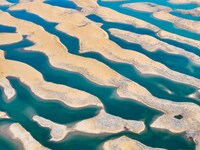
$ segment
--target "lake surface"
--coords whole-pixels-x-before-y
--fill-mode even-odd
[[[10,103],[6,102],[5,98],[0,87],[0,111],[7,112],[13,122],[19,123],[38,141],[43,145],[51,149],[58,150],[71,150],[82,149],[86,150],[90,149],[95,150],[100,148],[105,141],[125,135],[141,142],[149,146],[170,149],[195,149],[195,143],[186,139],[184,133],[178,134],[173,134],[168,131],[155,129],[150,128],[150,124],[154,119],[162,114],[162,112],[150,108],[131,99],[119,97],[116,92],[116,88],[105,86],[95,84],[79,73],[56,68],[50,65],[48,57],[41,52],[29,51],[22,50],[34,44],[24,36],[23,40],[17,43],[6,45],[0,45],[0,49],[5,51],[5,59],[14,60],[25,63],[39,71],[43,76],[46,81],[64,85],[87,92],[99,98],[103,104],[107,113],[127,119],[138,120],[145,121],[146,129],[142,134],[135,134],[127,131],[115,134],[101,134],[95,135],[76,132],[72,132],[65,140],[58,142],[53,142],[49,141],[50,137],[50,133],[49,129],[40,126],[32,120],[33,115],[38,115],[57,123],[68,125],[89,118],[96,116],[100,110],[98,107],[92,106],[81,108],[72,108],[55,99],[50,101],[44,100],[33,94],[30,89],[16,78],[11,76],[8,79],[15,90],[17,94]],[[32,22],[43,27],[48,32],[57,36],[60,40],[68,49],[69,53],[83,57],[95,59],[105,64],[120,74],[137,83],[146,88],[153,95],[159,98],[166,99],[177,102],[191,102],[200,105],[199,99],[186,97],[198,90],[194,87],[172,81],[161,76],[145,75],[139,72],[136,68],[129,64],[110,61],[99,53],[93,52],[83,53],[79,53],[79,41],[77,38],[70,36],[55,29],[57,23],[52,23],[47,21],[36,15],[23,11],[7,11],[13,16],[17,18]],[[184,49],[200,56],[200,49],[176,41],[163,39],[159,38],[154,32],[146,29],[136,28],[127,24],[106,22],[97,16],[89,14],[88,18],[95,22],[99,22],[103,24],[102,28],[109,34],[109,38],[125,49],[133,50],[141,53],[156,61],[160,62],[171,69],[200,79],[200,70],[199,66],[193,63],[188,59],[182,56],[169,54],[165,53],[161,50],[150,53],[139,45],[129,43],[112,36],[107,29],[114,28],[122,29],[140,34],[147,34],[167,43]],[[107,2],[98,1],[99,5],[114,9],[122,13],[142,19],[156,25],[164,30],[197,40],[200,40],[199,35],[191,32],[176,28],[170,23],[152,18],[151,14],[147,13],[136,12],[128,9],[122,8],[121,5],[126,2]],[[45,2],[51,5],[79,10],[80,8],[72,2],[65,0],[60,1],[56,0],[49,0]],[[198,7],[194,4],[188,5],[176,5],[168,3],[166,0],[161,1],[157,0],[146,0],[146,1],[164,5],[172,8],[187,9]],[[0,147],[10,150],[19,149],[16,143],[12,143],[5,135],[0,136]],[[16,32],[16,28],[0,25],[0,33],[5,32],[13,33]],[[3,12],[8,10],[2,7]],[[9,1],[17,4],[17,1]],[[133,2],[133,0],[129,0],[128,2]],[[136,0],[140,2],[145,0]],[[175,14],[181,16],[181,14]],[[168,90],[172,92],[170,94]]]

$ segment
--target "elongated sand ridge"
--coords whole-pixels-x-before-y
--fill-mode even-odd
[[[4,90],[4,92],[6,96],[7,100],[8,100],[12,99],[15,95],[16,94],[15,90],[11,85],[9,81],[10,80],[8,80],[5,78],[0,78],[0,86],[2,86]]]
[[[102,105],[99,100],[95,97],[85,92],[79,90],[73,89],[69,87],[52,83],[44,81],[44,80],[41,74],[37,71],[29,66],[19,62],[15,61],[5,60],[3,51],[0,51],[0,68],[1,70],[0,79],[7,83],[3,84],[4,85],[9,89],[5,88],[5,94],[9,97],[7,98],[13,97],[14,93],[14,92],[10,86],[9,86],[7,81],[5,78],[9,76],[17,77],[18,78],[31,89],[31,91],[38,96],[44,99],[49,100],[53,99],[62,101],[64,103],[69,106],[74,107],[83,107],[91,105],[102,106]]]
[[[146,2],[137,2],[135,3],[127,3],[122,5],[122,7],[127,8],[138,11],[146,12],[150,12],[150,13],[162,11],[168,12],[172,11],[172,9],[168,7],[160,5],[154,3]]]
[[[165,100],[161,100],[157,98],[152,96],[147,90],[140,86],[138,84],[128,80],[116,73],[110,69],[107,70],[114,73],[114,78],[109,77],[111,80],[110,82],[106,81],[107,85],[116,86],[118,87],[117,91],[119,95],[125,97],[134,99],[147,105],[151,107],[162,111],[166,113],[166,114],[170,114],[171,118],[178,114],[184,114],[188,121],[192,121],[192,124],[188,122],[186,125],[191,129],[195,129],[195,125],[199,124],[198,117],[199,116],[198,111],[193,111],[200,108],[198,106],[190,103],[176,103]],[[85,37],[83,36],[86,29],[88,36],[91,31],[102,31],[97,34],[92,34],[91,41],[92,41],[90,45],[94,45],[95,41],[94,39],[95,35],[98,35],[98,43],[100,43],[100,37],[108,37],[103,30],[99,29],[99,27],[94,24],[90,23],[86,25],[82,26],[83,21],[85,25],[84,19],[78,19],[83,16],[78,13],[65,13],[65,15],[63,13],[64,9],[50,6],[41,2],[34,2],[33,8],[31,3],[26,3],[18,5],[11,8],[16,10],[25,9],[30,12],[37,14],[49,21],[57,22],[61,22],[62,20],[71,20],[73,16],[75,21],[73,23],[78,23],[78,27],[77,31],[74,24],[67,23],[62,22],[56,28],[62,31],[71,35],[79,37],[81,47],[86,43],[87,45],[90,40],[89,36]],[[188,83],[193,85],[200,86],[196,84],[199,82],[198,80],[194,82],[190,81]],[[105,43],[109,45],[109,41],[108,40],[104,40],[101,45]],[[37,10],[34,6],[39,6],[44,9]],[[98,50],[99,53],[100,48],[94,47],[92,51]],[[56,12],[52,13],[54,16],[50,15],[51,10],[55,10],[56,8]],[[125,51],[123,51],[123,56],[127,58],[130,54],[125,55]],[[80,38],[87,39],[87,42],[82,41]],[[148,65],[148,59],[145,59],[145,64]],[[195,114],[192,116],[187,116],[188,112],[190,114]],[[63,14],[63,15],[56,16],[56,13],[59,14]],[[67,16],[67,19],[62,16]],[[171,73],[169,78],[172,78]],[[92,27],[96,27],[93,30]],[[113,49],[117,49],[114,46]],[[159,66],[158,68],[164,68]],[[116,80],[118,76],[119,80]],[[109,51],[110,49],[111,45],[109,47]],[[141,61],[141,59],[143,58],[139,57]],[[181,80],[182,82],[186,80]],[[100,80],[97,80],[96,83]],[[134,56],[136,55],[132,55],[132,57]],[[169,118],[169,115],[165,115],[168,116]],[[157,65],[152,66],[158,66]],[[144,69],[147,70],[147,68]],[[180,75],[179,78],[180,80]]]
[[[189,20],[175,16],[170,14],[170,13],[162,11],[158,12],[153,13],[153,17],[157,18],[158,19],[159,19],[173,23],[176,27],[191,31],[192,32],[194,32],[200,34],[200,22],[192,20]]]
[[[200,17],[200,7],[196,8],[187,10],[183,9],[176,9],[176,11],[181,13],[184,14],[188,14],[194,16]]]
[[[132,149],[137,150],[163,150],[165,149],[155,148],[149,147],[135,140],[129,138],[125,136],[123,136],[121,137],[116,139],[110,140],[104,143],[103,145],[103,149],[106,150],[134,150]]]
[[[9,132],[13,135],[11,136],[14,140],[15,139],[19,140],[22,144],[22,145],[25,150],[47,150],[49,149],[43,146],[32,137],[30,133],[25,130],[21,125],[17,123],[14,123],[10,125],[9,128]]]
[[[198,88],[200,87],[200,80],[171,70],[165,66],[159,63],[152,60],[140,53],[128,50],[124,50],[115,43],[109,40],[106,32],[90,21],[78,12],[71,13],[70,9],[65,9],[56,7],[36,1],[37,2],[33,2],[27,3],[17,5],[11,8],[11,10],[22,10],[24,9],[30,12],[40,16],[46,20],[52,22],[56,22],[60,23],[55,27],[59,30],[70,35],[78,38],[80,43],[80,52],[89,52],[91,51],[101,53],[105,57],[110,60],[118,62],[128,63],[136,67],[141,73],[148,74],[160,75],[166,78],[179,82],[195,86]],[[81,72],[84,76],[89,77],[90,80],[99,84],[103,84],[103,79],[106,80],[104,83],[108,85],[115,86],[112,82],[108,83],[107,81],[112,81],[113,77],[117,80],[121,80],[121,77],[113,71],[108,68],[99,62],[95,64],[95,61],[93,61],[92,65],[97,67],[97,64],[99,69],[103,68],[104,72],[110,72],[103,75],[95,73],[95,71],[91,69],[86,70],[90,70],[90,74],[96,74],[92,76],[97,78],[91,78],[91,75],[85,74]],[[37,49],[38,50],[42,50],[41,45],[37,45],[30,48],[36,50],[37,47],[41,47]],[[75,21],[70,23],[66,20],[72,20],[70,19],[75,19]],[[54,63],[56,61],[52,61],[54,66],[59,66]],[[35,6],[39,6],[44,9],[39,9]],[[51,55],[47,53],[47,49],[45,46],[47,56]],[[86,63],[84,68],[89,68]],[[35,42],[33,36],[32,36],[31,40]],[[51,63],[51,59],[56,57],[49,57]],[[106,67],[108,71],[105,71]],[[110,76],[112,71],[112,77]],[[49,16],[53,13],[54,15]],[[57,10],[55,14],[55,9]],[[61,63],[58,64],[61,66]],[[97,33],[94,35],[93,33]],[[63,65],[62,68],[64,69]]]
[[[31,117],[32,121],[41,126],[41,130],[48,128],[50,132],[50,139],[43,145],[38,141],[29,132],[18,123],[9,123],[8,132],[6,131],[8,137],[20,144],[22,149],[29,150],[40,150],[47,149],[56,143],[63,145],[69,134],[74,133],[79,133],[89,134],[97,136],[105,133],[109,135],[116,134],[122,134],[127,131],[135,133],[139,136],[138,140],[123,136],[115,138],[114,137],[96,146],[106,150],[143,149],[151,150],[160,148],[149,147],[140,142],[140,133],[143,137],[143,131],[149,132],[149,127],[159,129],[167,130],[173,133],[185,133],[186,137],[193,140],[196,145],[196,150],[200,149],[200,132],[199,128],[200,120],[200,109],[199,105],[189,102],[175,102],[165,99],[158,98],[154,96],[146,89],[137,83],[128,79],[101,62],[92,58],[88,58],[70,53],[67,48],[54,33],[50,33],[46,26],[41,26],[32,22],[16,18],[8,13],[11,11],[23,10],[36,15],[49,22],[57,23],[55,29],[78,39],[79,41],[79,53],[94,52],[101,54],[109,61],[129,64],[136,68],[143,76],[151,75],[169,79],[169,82],[182,83],[196,88],[193,94],[193,99],[199,99],[197,94],[200,90],[200,80],[191,76],[174,71],[162,64],[153,60],[141,53],[132,50],[124,49],[109,39],[108,34],[101,28],[101,24],[96,23],[88,19],[86,15],[95,14],[108,22],[118,22],[128,24],[140,28],[145,28],[155,32],[160,38],[172,40],[191,45],[197,48],[200,46],[200,41],[195,40],[162,30],[154,25],[131,16],[125,15],[109,8],[103,7],[98,5],[97,0],[71,0],[80,8],[76,10],[47,4],[42,0],[20,0],[16,5],[6,4],[8,1],[0,0],[0,5],[10,5],[9,11],[6,12],[0,11],[0,25],[17,28],[15,33],[2,32],[0,34],[0,45],[7,45],[24,41],[25,39],[31,41],[32,45],[20,50],[35,52],[40,52],[44,54],[48,57],[49,64],[56,69],[61,69],[64,71],[71,71],[84,76],[91,84],[102,85],[106,87],[112,87],[116,88],[116,95],[111,96],[117,96],[134,101],[164,113],[159,116],[150,122],[141,120],[131,120],[110,114],[104,110],[104,106],[98,98],[86,92],[63,85],[45,81],[42,74],[28,65],[17,61],[7,60],[6,54],[7,50],[0,50],[0,85],[8,104],[9,100],[15,100],[14,96],[18,94],[18,90],[13,88],[11,83],[8,77],[14,77],[18,79],[29,88],[37,96],[45,100],[54,100],[59,101],[71,107],[75,107],[97,106],[102,108],[94,117],[69,124],[61,124],[47,118],[41,114],[34,113]],[[135,43],[140,45],[148,51],[153,52],[160,49],[167,53],[181,55],[189,59],[194,63],[199,64],[199,56],[161,41],[148,35],[142,35],[122,30],[111,28],[110,30],[113,35],[129,42]],[[191,22],[185,19],[176,17],[168,13],[171,9],[165,6],[155,5],[151,3],[124,4],[141,12],[143,8],[147,12],[151,12],[156,15],[159,19],[166,19],[183,29],[198,33],[191,25],[199,26],[198,22]],[[15,120],[14,114],[11,119],[7,114],[5,106],[6,102],[0,108],[0,120]],[[199,4],[197,0],[182,0],[175,3],[194,3]],[[186,24],[182,26],[177,20]],[[115,2],[119,0],[104,0]],[[169,91],[170,94],[173,98],[173,92]],[[52,114],[56,111],[52,109]],[[146,135],[150,137],[152,133]],[[110,96],[107,100],[111,100]]]
[[[163,33],[164,32],[166,34],[162,34],[161,38],[167,39],[171,39],[177,41],[191,45],[197,47],[198,49],[200,45],[200,41],[191,39],[189,38],[168,32],[165,31],[156,26],[131,16],[125,15],[114,10],[104,7],[98,5],[95,1],[91,0],[84,0],[86,1],[78,0],[73,0],[78,6],[82,8],[81,12],[86,14],[87,15],[92,14],[96,14],[96,15],[101,17],[104,20],[110,22],[116,22],[123,23],[131,25],[135,27],[142,28],[146,28],[155,32],[159,32]],[[110,15],[107,15],[108,14]]]
[[[6,0],[0,0],[0,6],[9,6],[13,5],[13,3],[9,2]]]
[[[158,40],[155,38],[148,35],[144,35],[138,34],[132,32],[124,31],[126,30],[113,29],[109,29],[110,33],[115,36],[131,43],[133,43],[140,44],[144,49],[149,51],[152,52],[159,50],[162,50],[168,53],[181,55],[185,57],[186,57],[191,60],[195,63],[199,65],[200,65],[200,57],[192,53],[185,51],[185,50],[174,46],[163,42]]]
[[[171,3],[178,4],[189,4],[191,3],[195,4],[200,5],[200,1],[198,0],[167,0]]]

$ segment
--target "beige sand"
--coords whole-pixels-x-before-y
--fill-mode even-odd
[[[178,4],[188,4],[193,3],[199,5],[200,5],[200,1],[198,0],[167,0],[171,3]]]
[[[76,130],[93,134],[108,133],[117,133],[119,132],[128,130],[135,133],[142,133],[140,132],[144,131],[145,127],[144,123],[142,121],[126,120],[119,117],[108,114],[103,110],[101,110],[101,111],[98,115],[94,117],[77,123],[73,128]]]
[[[140,142],[125,136],[121,136],[123,137],[119,137],[119,138],[107,141],[103,144],[103,149],[106,150],[163,150],[165,149],[155,148],[149,147],[141,143]]]
[[[7,114],[7,113],[0,111],[0,119],[6,119],[10,118]]]
[[[145,127],[144,123],[141,121],[128,120],[115,116],[111,115],[107,113],[103,110],[101,110],[99,114],[96,116],[92,118],[87,119],[74,124],[68,127],[65,125],[61,125],[53,122],[44,118],[38,116],[34,116],[33,119],[35,121],[43,127],[46,127],[50,129],[51,131],[52,142],[53,141],[59,141],[65,138],[69,132],[77,131],[91,134],[110,133],[117,133],[119,132],[128,130],[135,133],[142,133],[140,132],[144,131]]]
[[[173,23],[176,27],[180,28],[196,33],[200,34],[200,22],[192,20],[189,20],[175,16],[174,16],[169,13],[161,11],[162,12],[157,12],[153,13],[153,17],[157,18],[158,19],[159,19]]]
[[[135,18],[127,15],[122,14],[111,9],[99,6],[92,0],[84,0],[86,1],[78,0],[73,0],[78,6],[83,7],[82,11],[81,12],[86,14],[86,15],[90,14],[94,14],[93,13],[99,16],[104,20],[110,22],[114,22],[125,23],[133,26],[142,28],[146,28],[159,33],[165,33],[163,34],[162,34],[161,38],[171,39],[177,41],[194,46],[198,48],[200,47],[200,41],[195,40],[187,38],[184,37],[179,35],[164,31],[155,26],[148,23]]]
[[[186,44],[193,46],[197,48],[199,48],[200,46],[200,41],[195,40],[185,37],[174,34],[163,30],[162,30],[158,32],[157,33],[157,34],[160,38],[173,40],[176,41]]]
[[[14,5],[6,0],[0,0],[0,6],[9,6]]]
[[[196,8],[187,10],[183,9],[176,9],[175,11],[179,12],[183,14],[188,14],[193,16],[197,16],[200,17],[200,7]]]
[[[24,129],[20,124],[16,123],[12,124],[11,124],[9,128],[9,130],[12,134],[14,136],[10,137],[18,140],[22,143],[24,149],[27,150],[47,150],[49,149],[43,146],[31,136],[31,134]]]
[[[138,19],[134,17],[131,17],[127,15],[125,15],[114,10],[106,7],[99,6],[96,1],[97,0],[71,0],[74,2],[80,7],[82,8],[81,12],[87,14],[85,15],[91,14],[95,14],[101,17],[105,20],[111,22],[116,22],[127,23],[136,26],[136,27],[145,28],[155,31],[156,31],[160,30],[155,26],[149,23],[142,20]]]
[[[144,2],[136,2],[134,3],[127,3],[122,5],[122,7],[127,8],[138,11],[153,13],[154,12],[164,11],[168,12],[172,11],[172,9],[168,7],[162,5],[154,4],[156,3]]]
[[[1,50],[0,53],[0,73],[1,71],[0,78],[1,80],[5,80],[5,77],[9,76],[13,76],[19,78],[22,82],[28,86],[29,86],[33,93],[42,98],[45,100],[55,99],[61,101],[67,105],[73,107],[83,107],[91,105],[103,106],[102,105],[99,100],[95,97],[85,92],[79,90],[73,89],[69,87],[52,83],[44,81],[44,80],[41,74],[37,71],[29,66],[19,62],[7,60],[4,59],[4,54]]]
[[[58,124],[53,122],[49,120],[36,115],[31,118],[43,127],[46,127],[51,129],[51,141],[60,141],[64,139],[68,132],[67,127],[64,125]]]
[[[22,40],[23,39],[22,35],[14,33],[0,33],[0,37],[1,41],[0,39],[0,45],[4,45],[9,44],[16,43]]]
[[[141,73],[145,74],[149,74],[160,75],[166,78],[173,80],[177,82],[183,83],[194,86],[200,89],[200,82],[198,79],[176,72],[171,70],[165,66],[159,63],[152,60],[140,53],[132,51],[125,50],[120,47],[115,43],[109,40],[107,35],[104,30],[100,28],[95,24],[90,21],[78,12],[70,13],[66,13],[68,9],[62,10],[64,9],[45,4],[41,2],[35,2],[29,3],[19,5],[12,7],[12,10],[18,10],[25,9],[30,12],[36,14],[49,21],[54,22],[59,22],[59,24],[56,28],[61,31],[65,33],[69,34],[78,38],[80,42],[80,52],[87,52],[92,51],[100,53],[105,57],[110,60],[119,62],[128,63],[136,67]],[[96,77],[96,79],[92,80],[91,76],[87,76],[88,74],[81,73],[88,78],[94,82],[100,84],[104,84],[113,86],[113,80],[121,80],[121,77],[110,69],[103,65],[99,64],[98,68],[98,72],[101,68],[106,73],[102,74],[98,73],[94,74],[96,69],[90,69],[90,74],[94,72],[92,77]],[[66,20],[71,20],[75,20],[73,22],[69,22]],[[63,15],[63,10],[65,12]],[[34,50],[36,49],[35,45]],[[49,54],[46,55],[50,56]],[[36,50],[42,50],[41,49]],[[78,66],[78,64],[75,65]],[[102,81],[105,80],[105,82]]]
[[[15,90],[11,85],[9,81],[10,80],[8,80],[5,78],[0,78],[0,86],[3,87],[4,91],[4,93],[8,101],[12,99],[15,95],[16,94]]]
[[[109,29],[109,30],[113,36],[114,34],[114,36],[129,42],[129,43],[133,43],[141,45],[142,47],[148,51],[153,52],[158,51],[156,50],[161,50],[167,53],[175,54],[180,55],[181,55],[188,58],[188,59],[192,61],[198,65],[200,65],[200,57],[190,52],[185,51],[185,50],[174,46],[161,41],[151,36],[147,35],[143,35],[132,32],[127,31],[113,28],[114,29]]]
[[[162,116],[168,116],[169,121],[174,115],[181,114],[182,114],[191,122],[187,122],[188,126],[191,130],[195,129],[196,124],[199,124],[199,120],[198,116],[200,116],[199,111],[199,106],[189,103],[175,103],[170,101],[158,99],[158,98],[152,96],[147,90],[135,83],[128,80],[124,78],[120,78],[120,80],[115,79],[111,80],[114,85],[118,87],[117,93],[121,96],[123,97],[135,99],[135,100],[145,104],[151,107],[162,111],[166,113]],[[70,19],[74,18],[74,23],[78,23],[75,25],[71,25],[69,22],[65,24],[64,22],[57,27],[58,29],[62,29],[62,31],[66,31],[66,33],[68,33],[72,35],[78,35],[74,33],[79,33],[80,31],[80,38],[83,39],[81,43],[81,47],[83,43],[86,46],[88,46],[88,43],[84,43],[84,38],[85,35],[89,35],[90,31],[95,31],[97,30],[94,30],[100,28],[93,24],[85,22],[83,18],[80,23],[81,14],[77,13],[73,13],[69,12],[71,13],[65,13],[69,20]],[[20,8],[21,6],[21,9],[25,8],[29,9],[29,11],[35,12],[37,15],[38,11],[40,15],[41,16],[47,20],[52,21],[59,22],[62,20],[64,20],[61,14],[63,14],[55,7],[51,7],[47,5],[40,4],[36,5],[38,6],[42,5],[40,11],[35,8],[31,7],[32,4],[26,4],[28,5],[22,4],[24,5],[19,5],[12,9]],[[102,46],[105,51],[110,50],[110,45],[108,41],[101,40],[101,37],[107,38],[106,33],[102,31],[97,34],[91,34],[94,36],[90,37],[87,37],[87,42],[89,42],[91,37],[93,42],[98,41],[98,45]],[[91,51],[95,50],[91,48],[94,48],[100,51],[101,47],[86,47]],[[109,50],[108,48],[101,45],[101,43],[105,43],[108,44]],[[123,51],[123,54],[126,57],[130,55],[129,53],[127,54],[124,53],[126,51]],[[82,29],[81,30],[81,31],[75,28],[77,26]],[[89,126],[89,128],[94,128],[93,126]],[[150,63],[154,66],[158,66],[157,65]],[[50,12],[54,10],[54,14]],[[97,39],[94,39],[96,35],[97,35]],[[82,34],[87,31],[87,34]],[[193,113],[193,116],[188,115]],[[60,16],[59,16],[55,14],[60,14]],[[149,59],[144,59],[144,61],[145,61]],[[73,28],[73,32],[71,31]],[[111,51],[110,53],[113,55]],[[148,61],[146,62],[148,65]],[[112,82],[108,82],[106,83],[110,83]],[[53,8],[55,9],[50,9]],[[47,10],[49,11],[44,11]]]

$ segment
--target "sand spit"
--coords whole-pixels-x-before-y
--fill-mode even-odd
[[[154,17],[158,19],[166,21],[173,23],[176,27],[180,28],[196,33],[200,34],[200,22],[192,20],[189,20],[175,16],[172,15],[166,12],[160,11],[162,12],[157,12],[153,13],[153,17]]]
[[[10,118],[7,114],[7,113],[0,111],[0,119],[6,119]]]
[[[22,40],[23,38],[20,34],[12,33],[0,33],[0,37],[1,41],[0,39],[0,45],[2,45],[16,43]]]
[[[188,14],[193,16],[200,17],[200,7],[192,9],[189,10],[181,9],[179,9],[174,10],[183,14]]]
[[[191,4],[191,3],[195,4],[200,5],[200,1],[198,0],[167,0],[171,3],[178,4]]]
[[[4,81],[7,76],[13,76],[18,78],[25,84],[29,87],[34,94],[40,97],[45,100],[49,100],[54,99],[61,101],[67,105],[73,107],[83,107],[91,105],[99,106],[103,106],[102,105],[99,100],[95,97],[85,92],[79,90],[73,89],[69,87],[52,83],[44,81],[43,77],[42,76],[39,72],[27,65],[16,61],[5,60],[3,51],[0,51],[0,68],[1,74],[0,78]]]
[[[10,6],[14,4],[12,3],[11,3],[6,0],[0,0],[0,6]]]
[[[9,130],[13,136],[10,137],[18,140],[22,143],[24,149],[27,150],[47,150],[49,149],[43,146],[31,136],[31,134],[24,129],[20,124],[16,123],[13,124],[12,124],[9,126]]]
[[[86,18],[81,14],[77,12],[71,13],[65,13],[70,10],[66,9],[63,15],[63,9],[39,2],[34,2],[32,3],[20,4],[13,7],[12,6],[12,10],[20,10],[25,9],[29,12],[33,13],[40,16],[46,20],[53,22],[59,22],[59,24],[56,28],[61,31],[70,35],[78,38],[80,42],[80,52],[87,52],[92,51],[100,53],[109,60],[119,62],[128,63],[136,67],[140,72],[144,74],[148,74],[159,75],[174,81],[194,86],[200,89],[200,81],[197,79],[190,76],[179,73],[171,70],[165,66],[160,63],[154,61],[150,59],[144,55],[140,53],[129,50],[125,50],[120,47],[115,43],[109,40],[107,33],[96,25]],[[89,79],[96,83],[101,84],[115,86],[117,84],[113,84],[113,80],[118,81],[123,80],[124,77],[121,77],[120,75],[113,71],[102,63],[90,64],[97,67],[98,69],[97,73],[95,73],[95,69],[91,69],[86,65],[82,63],[77,64],[74,60],[73,64],[77,66],[83,65],[88,68],[89,73],[92,74],[92,77],[85,73],[80,72]],[[49,53],[49,51],[45,50],[48,47],[43,48],[38,44],[28,49],[40,50],[45,49],[42,51],[46,53],[50,60],[54,58]],[[57,67],[61,67],[65,70],[65,66],[60,63],[57,65],[54,63],[53,65]],[[35,38],[30,38],[33,42],[40,41],[34,37]],[[101,69],[104,73],[103,75],[98,73]],[[71,20],[75,20],[73,22],[69,22],[66,20]],[[36,32],[31,37],[35,36]],[[38,32],[39,36],[42,34]],[[39,46],[41,48],[35,48]]]
[[[128,130],[129,131],[136,133],[142,133],[140,132],[144,131],[145,127],[144,123],[142,121],[126,120],[116,116],[111,115],[107,113],[103,110],[101,110],[101,111],[97,116],[77,123],[73,128],[76,130],[93,134],[106,133],[115,133]]]
[[[60,140],[64,139],[68,132],[67,127],[64,125],[58,124],[51,121],[47,119],[37,116],[33,116],[33,118],[31,118],[43,127],[46,127],[51,129],[51,141],[62,141]]]
[[[133,43],[141,45],[142,47],[148,51],[153,52],[157,51],[158,50],[162,50],[167,53],[176,54],[181,55],[188,58],[190,60],[199,65],[200,65],[200,57],[192,53],[185,51],[185,50],[174,46],[161,41],[151,36],[147,35],[143,35],[132,32],[127,31],[113,28],[108,30],[112,33],[111,34],[130,43]]]
[[[106,150],[163,150],[165,149],[155,148],[149,147],[141,143],[140,142],[125,136],[121,136],[123,137],[119,137],[119,138],[107,141],[103,144],[103,149]]]
[[[155,32],[162,33],[164,32],[164,34],[162,34],[161,38],[168,39],[168,38],[177,41],[194,46],[198,48],[200,47],[200,41],[195,40],[188,38],[186,38],[182,36],[168,32],[165,31],[160,29],[154,25],[152,25],[146,22],[146,23],[138,19],[135,19],[134,17],[122,14],[111,9],[99,6],[92,0],[83,1],[79,0],[72,0],[80,7],[82,7],[82,11],[80,12],[87,14],[85,15],[91,14],[95,14],[99,16],[104,20],[108,22],[116,22],[128,24],[136,27],[145,28],[149,29]],[[146,24],[147,25],[142,25],[142,24]],[[104,9],[106,10],[103,10]],[[108,14],[110,15],[107,15]]]
[[[15,95],[16,94],[15,90],[10,84],[9,80],[8,80],[5,78],[0,78],[0,86],[2,86],[4,90],[4,93],[8,101],[12,99]]]
[[[172,11],[172,9],[166,6],[160,5],[154,3],[146,2],[137,2],[133,3],[127,3],[122,5],[122,7],[127,8],[138,11],[147,12],[152,13],[162,11],[168,12]]]

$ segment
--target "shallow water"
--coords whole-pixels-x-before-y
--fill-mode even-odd
[[[95,116],[100,109],[94,106],[77,109],[71,108],[56,100],[48,101],[43,100],[32,93],[28,87],[21,83],[18,79],[11,77],[8,78],[18,94],[10,103],[6,103],[1,91],[0,96],[0,110],[6,112],[12,117],[14,121],[20,123],[26,130],[30,132],[33,137],[46,147],[57,150],[63,150],[67,148],[68,150],[83,149],[98,149],[105,141],[125,135],[129,137],[140,141],[149,146],[170,149],[195,149],[194,142],[188,140],[184,137],[184,133],[180,134],[173,134],[165,130],[150,129],[149,125],[154,119],[162,113],[136,102],[131,99],[120,98],[116,93],[116,88],[112,87],[98,85],[90,81],[82,75],[76,72],[67,71],[53,67],[49,63],[48,57],[42,53],[31,51],[24,51],[23,48],[34,45],[24,37],[23,41],[13,44],[0,46],[0,49],[4,50],[6,59],[15,60],[26,63],[40,72],[46,81],[52,82],[69,86],[81,90],[85,91],[99,98],[105,107],[106,112],[126,119],[141,120],[145,122],[147,128],[142,134],[136,134],[128,132],[123,132],[115,134],[101,134],[95,135],[76,132],[70,134],[67,138],[60,142],[50,142],[49,130],[40,126],[31,119],[33,115],[38,115],[61,124],[70,124],[88,118]],[[70,53],[84,57],[93,58],[105,64],[115,71],[147,88],[151,93],[157,97],[178,102],[192,102],[199,105],[198,99],[187,98],[188,95],[196,91],[194,87],[174,82],[159,76],[149,76],[139,73],[137,69],[128,64],[109,61],[104,57],[97,53],[92,52],[81,54],[78,52],[79,48],[79,43],[78,39],[65,34],[55,29],[56,23],[50,23],[35,15],[23,11],[9,12],[12,16],[30,21],[36,24],[43,26],[45,30],[57,36],[60,40],[68,49]],[[200,71],[199,66],[195,66],[191,61],[183,57],[171,55],[158,51],[154,53],[147,52],[138,45],[131,44],[118,39],[109,34],[111,40],[123,47],[133,50],[137,50],[151,58],[161,62],[174,70],[199,78]],[[154,32],[144,29],[139,29],[121,24],[104,22],[102,29],[106,30],[112,27],[117,27],[143,34],[147,34],[158,38]],[[193,47],[176,41],[160,39],[160,40],[185,49],[194,53],[200,56],[198,49]],[[76,5],[68,1],[63,1],[52,0],[45,2],[51,5],[60,6],[66,8],[79,9]],[[15,32],[15,28],[0,26],[0,32]],[[110,3],[98,2],[101,4],[114,7],[121,10],[120,3]],[[197,6],[196,5],[178,5],[177,8],[189,9]],[[182,34],[186,36],[191,36],[198,39],[195,34],[181,30]],[[9,141],[0,137],[0,145],[6,146]],[[150,17],[148,14],[140,14],[140,17],[144,19]],[[162,3],[175,8],[175,4],[170,4],[165,1]],[[171,30],[175,33],[181,31],[173,27]],[[175,65],[173,62],[174,60],[180,60]],[[87,17],[98,22],[92,16]],[[190,69],[181,67],[184,65],[190,67]],[[173,91],[171,95],[167,90]],[[157,24],[162,25],[162,20]],[[138,15],[136,12],[130,15]],[[161,2],[157,0],[154,2],[158,3]]]

